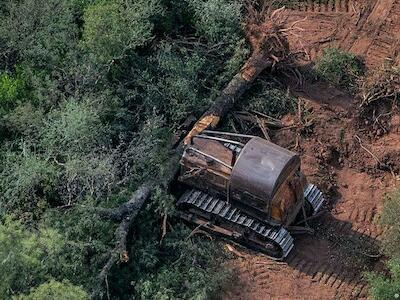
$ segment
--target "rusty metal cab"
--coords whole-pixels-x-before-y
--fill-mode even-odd
[[[193,137],[187,146],[180,161],[181,166],[180,181],[193,187],[209,193],[216,193],[235,203],[255,217],[272,224],[287,226],[293,222],[304,203],[304,188],[307,184],[306,180],[300,171],[300,159],[297,154],[259,137],[227,133],[207,131],[199,135]]]

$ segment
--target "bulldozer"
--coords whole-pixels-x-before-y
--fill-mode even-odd
[[[294,240],[291,234],[291,228],[295,224],[313,216],[319,212],[325,201],[323,193],[318,187],[308,182],[300,168],[301,161],[298,155],[267,140],[256,136],[209,130],[205,130],[200,133],[192,136],[186,145],[180,160],[180,168],[178,181],[185,186],[185,192],[178,198],[177,207],[179,216],[188,222],[254,250],[259,251],[276,260],[283,260],[294,247]]]

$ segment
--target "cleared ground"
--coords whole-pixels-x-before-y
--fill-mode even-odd
[[[274,142],[300,153],[302,158],[302,167],[309,180],[316,183],[325,190],[328,200],[328,213],[311,224],[316,231],[314,236],[297,236],[294,250],[285,262],[275,262],[260,254],[253,253],[237,248],[236,257],[230,262],[237,276],[236,284],[226,289],[225,299],[362,299],[367,297],[367,287],[362,275],[364,271],[378,270],[382,268],[382,257],[378,256],[379,243],[385,229],[375,224],[381,208],[383,195],[399,183],[400,159],[400,117],[394,113],[385,116],[385,122],[367,122],[359,117],[356,101],[345,93],[321,83],[300,86],[289,82],[290,91],[301,99],[303,122],[310,121],[310,126],[300,134],[294,129],[275,132],[272,136]],[[339,0],[317,5],[311,1],[305,2],[290,13],[288,23],[303,19],[298,25],[302,30],[298,30],[299,36],[291,36],[291,45],[301,45],[309,54],[309,60],[313,60],[327,47],[336,46],[364,57],[367,67],[373,70],[386,61],[400,61],[399,49],[400,27],[400,0],[365,1],[361,2]],[[284,121],[289,123],[299,117],[292,115],[284,116]],[[382,162],[390,168],[382,168],[376,161]]]

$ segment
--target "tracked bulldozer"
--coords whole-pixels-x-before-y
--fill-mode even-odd
[[[322,193],[315,185],[308,183],[300,168],[300,159],[297,154],[259,137],[232,133],[205,130],[199,134],[191,137],[184,150],[180,162],[180,172],[178,180],[187,187],[186,191],[181,195],[177,203],[178,213],[183,219],[204,229],[210,231],[279,260],[285,259],[295,245],[290,230],[293,224],[316,214],[324,204],[324,197]]]

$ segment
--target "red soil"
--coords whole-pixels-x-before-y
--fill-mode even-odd
[[[321,54],[322,50],[327,47],[337,47],[361,56],[365,59],[366,65],[370,67],[378,67],[386,62],[391,62],[400,63],[400,0],[369,0],[365,1],[347,0],[330,0],[323,4],[316,4],[312,1],[302,1],[297,10],[291,11],[288,21],[289,24],[294,21],[303,20],[296,25],[300,28],[295,32],[297,36],[292,35],[289,37],[290,43],[295,48],[304,47],[309,55],[309,59],[313,59]]]
[[[309,112],[308,118],[313,120],[312,132],[300,136],[297,149],[295,150],[296,130],[276,132],[272,137],[275,142],[299,152],[302,158],[302,167],[309,180],[319,184],[327,194],[329,211],[313,225],[317,233],[313,236],[297,236],[294,250],[284,263],[277,263],[260,254],[251,253],[241,248],[241,256],[231,261],[238,280],[227,295],[225,299],[361,299],[367,296],[367,288],[362,272],[381,268],[380,258],[370,257],[378,253],[379,240],[384,232],[375,222],[381,208],[384,194],[392,189],[398,181],[396,177],[400,168],[399,153],[400,134],[397,125],[392,126],[390,133],[377,139],[370,139],[367,133],[360,131],[351,98],[334,89],[319,85],[303,87],[302,91],[292,89],[292,92],[300,98]],[[377,168],[377,161],[366,149],[382,161],[386,156],[394,173]],[[361,140],[363,148],[355,137],[357,135]],[[295,116],[286,116],[287,119]]]
[[[368,289],[362,272],[382,269],[382,257],[374,257],[379,251],[379,242],[385,230],[376,224],[386,192],[391,191],[400,181],[400,116],[395,114],[389,117],[383,131],[378,123],[371,124],[358,116],[358,110],[353,98],[334,88],[318,83],[301,87],[289,84],[292,93],[302,101],[303,123],[310,121],[309,126],[298,135],[296,129],[279,131],[272,134],[272,138],[276,143],[300,153],[302,158],[302,169],[310,181],[318,184],[326,192],[329,211],[312,225],[316,230],[315,235],[296,235],[294,250],[284,262],[275,262],[262,255],[243,249],[237,249],[240,255],[230,262],[238,278],[225,294],[224,299],[364,299],[368,297]],[[310,61],[319,56],[324,48],[335,46],[362,56],[370,70],[380,67],[386,61],[400,62],[400,0],[377,0],[365,1],[343,0],[329,1],[324,5],[311,1],[305,1],[289,13],[288,24],[305,19],[297,24],[299,36],[289,35],[289,41],[293,51],[300,48],[307,49]],[[283,118],[287,123],[298,117],[290,115]]]

